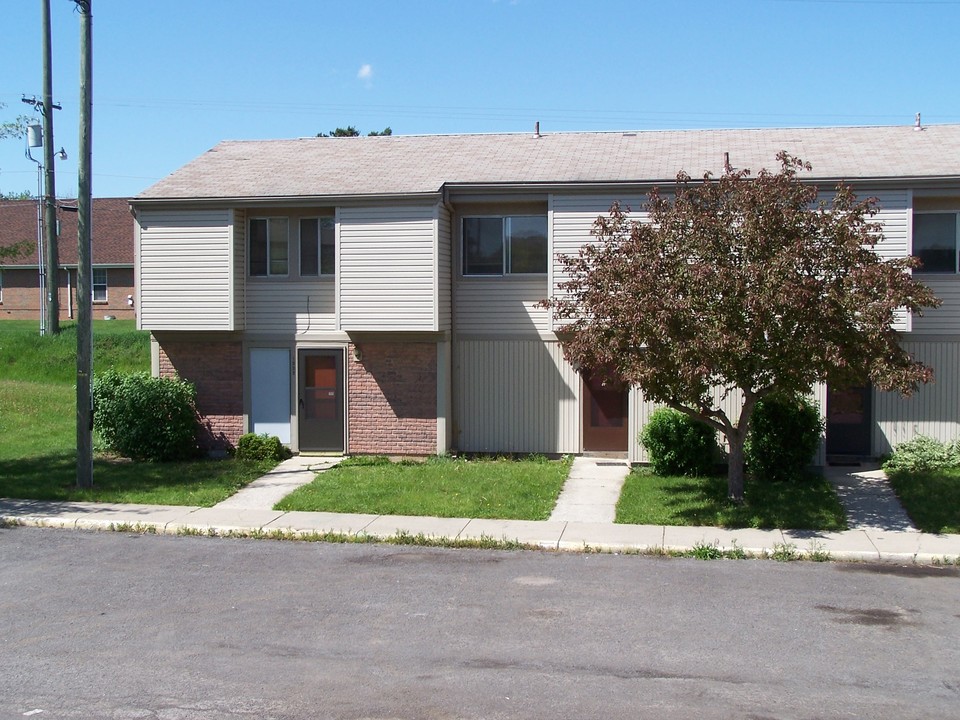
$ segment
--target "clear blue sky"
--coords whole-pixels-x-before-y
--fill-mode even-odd
[[[390,126],[398,134],[530,131],[539,119],[543,131],[910,124],[920,110],[925,124],[960,122],[960,0],[411,0],[332,2],[317,0],[94,0],[94,196],[134,195],[222,140],[298,137],[352,124],[364,131]],[[56,165],[59,196],[76,195],[79,64],[79,19],[72,0],[52,0],[54,98],[64,106],[55,115],[55,144],[71,155]],[[20,95],[41,95],[40,0],[4,0],[0,71],[0,119],[10,119],[28,110]],[[23,141],[0,140],[0,192],[36,190],[36,167],[23,157]]]

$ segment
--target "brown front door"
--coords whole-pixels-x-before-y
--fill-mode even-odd
[[[299,447],[301,451],[328,451],[343,452],[344,445],[343,352],[339,350],[311,350],[299,352],[299,392],[298,407]]]
[[[609,380],[605,382],[599,377],[587,374],[582,378],[583,394],[583,451],[615,451],[624,452],[628,450],[628,389],[621,383]]]

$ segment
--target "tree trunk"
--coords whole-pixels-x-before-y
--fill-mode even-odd
[[[741,504],[744,498],[744,455],[745,433],[735,432],[729,434],[727,438],[729,447],[728,462],[728,499]]]

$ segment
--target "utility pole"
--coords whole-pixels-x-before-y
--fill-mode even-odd
[[[91,0],[74,0],[80,15],[80,89],[78,203],[78,279],[77,283],[78,307],[76,407],[77,415],[77,487],[93,487],[93,460],[92,435],[94,420],[92,397],[92,358],[93,346],[92,323],[92,190],[91,186],[92,144],[92,25]]]
[[[46,243],[45,247],[46,283],[47,296],[44,311],[46,315],[45,331],[54,335],[59,334],[59,267],[56,207],[53,129],[52,62],[50,11],[50,0],[41,0],[42,16],[43,88],[43,132],[45,181],[44,186],[44,219]]]

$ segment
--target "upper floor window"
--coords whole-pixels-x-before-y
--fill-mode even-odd
[[[92,301],[96,303],[104,303],[108,301],[108,276],[106,268],[93,268],[92,273]]]
[[[546,274],[548,265],[547,216],[537,215],[533,216],[469,217],[463,218],[463,271],[464,276],[495,276],[513,274]]]
[[[913,255],[919,258],[922,264],[916,272],[927,273],[958,273],[958,224],[960,224],[960,212],[931,212],[929,213],[914,213],[913,224]]]
[[[335,226],[334,219],[329,217],[321,218],[301,218],[299,225],[300,276],[309,277],[335,274]]]
[[[289,223],[286,217],[272,217],[270,218],[251,218],[249,222],[249,271],[251,276],[284,276],[289,274]]]

